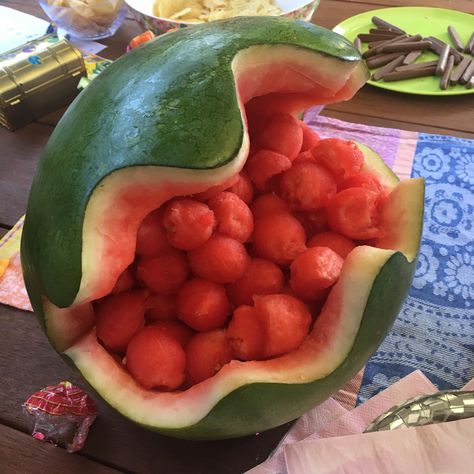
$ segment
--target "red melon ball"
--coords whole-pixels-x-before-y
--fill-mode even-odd
[[[165,229],[163,225],[163,214],[162,209],[157,209],[146,216],[142,222],[138,230],[137,236],[136,253],[144,256],[157,255],[169,251],[172,247],[167,238]]]
[[[193,197],[199,201],[206,201],[215,196],[237,184],[239,180],[239,175],[234,175],[222,183],[211,187],[205,191],[195,194]]]
[[[350,239],[340,234],[330,231],[326,231],[315,235],[308,243],[308,247],[327,247],[335,252],[344,259],[346,258],[350,251],[355,248],[354,242]]]
[[[274,294],[274,295],[255,296],[255,306],[264,334],[264,349],[263,353],[264,357],[272,357],[282,355],[298,348],[305,338],[308,333],[312,320],[311,315],[305,304],[298,299],[286,294]]]
[[[189,327],[179,321],[171,320],[163,320],[159,321],[155,321],[150,325],[157,328],[162,332],[172,337],[178,341],[183,348],[185,347],[193,335],[195,333]]]
[[[214,197],[209,200],[208,204],[210,208],[214,213],[217,223],[217,232],[244,243],[249,239],[253,229],[253,216],[247,204],[234,193],[225,191]]]
[[[288,157],[291,161],[297,156],[301,149],[303,142],[303,131],[298,120],[290,114],[275,114],[267,120],[265,127],[259,137],[259,142],[262,148],[274,151]]]
[[[157,327],[151,326],[147,326],[140,331],[130,342],[127,348],[126,357],[126,365],[128,370],[134,379],[146,389],[174,390],[180,387],[183,383],[185,378],[186,358],[184,349],[176,338]]]
[[[145,316],[148,321],[169,320],[178,319],[177,310],[176,295],[166,295],[152,294],[148,296],[145,305]]]
[[[290,282],[290,286],[300,298],[307,299],[317,299],[321,296],[321,291],[333,285],[337,280],[340,274],[344,260],[336,253],[328,247],[312,247],[297,257],[292,263],[290,268],[291,272]]]
[[[299,254],[306,250],[306,237],[304,229],[300,222],[296,218],[290,214],[281,214],[265,215],[255,221],[253,236],[253,248],[260,257],[270,260],[280,265],[288,265]]]
[[[257,360],[263,358],[264,340],[263,328],[260,322],[257,312],[253,306],[243,305],[235,309],[227,331],[229,342],[236,357],[241,360]]]
[[[384,194],[386,192],[385,188],[382,184],[377,176],[372,173],[368,172],[359,172],[349,177],[342,182],[339,189],[342,190],[353,187],[360,187],[365,188],[371,190],[380,194]]]
[[[137,275],[145,284],[149,288],[154,292],[159,294],[166,295],[176,294],[184,283],[188,278],[189,270],[188,262],[184,253],[177,250],[173,250],[169,252],[155,257],[145,257],[141,259],[137,267]]]
[[[96,331],[98,339],[102,342],[107,349],[116,352],[123,352],[134,335],[143,327],[144,323],[145,303],[147,292],[143,290],[129,290],[113,295],[109,295],[100,302],[96,314]]]
[[[212,234],[215,224],[214,212],[205,204],[188,198],[181,198],[170,203],[165,209],[163,219],[163,224],[166,230],[169,242],[176,248],[182,250],[189,250],[197,248],[207,241]]]
[[[232,238],[218,234],[213,234],[213,236],[199,248],[188,252],[188,257],[193,274],[216,283],[232,283],[241,277],[245,272],[250,262],[250,258],[243,244]]]
[[[232,360],[234,356],[225,330],[214,330],[214,331],[198,333],[191,338],[186,347],[186,383],[191,386],[201,382],[215,375],[224,365]]]
[[[326,214],[326,208],[321,208],[314,211],[295,211],[293,214],[300,222],[303,226],[308,237],[311,237],[318,233],[326,230],[329,228],[327,223]]]
[[[346,179],[350,176],[360,171],[364,163],[364,155],[354,142],[342,140],[337,138],[327,138],[320,141],[317,146],[311,150],[316,161],[331,171],[338,184],[342,183]]]
[[[230,312],[230,304],[224,287],[211,281],[200,278],[194,278],[185,283],[179,293],[177,299],[177,308],[179,318],[192,328],[198,331],[208,331],[222,327],[225,323]]]
[[[293,165],[294,165],[305,162],[310,162],[314,163],[316,162],[310,149],[305,151],[302,151],[293,161]]]
[[[232,303],[236,306],[253,304],[253,295],[261,295],[266,294],[279,293],[283,287],[284,283],[284,275],[280,268],[274,263],[268,260],[257,258],[252,260],[243,276],[238,280],[228,286],[227,290]]]
[[[235,184],[231,186],[228,190],[229,191],[234,193],[248,205],[253,201],[254,193],[253,185],[248,174],[245,170],[242,170],[238,176],[238,179]]]
[[[296,164],[289,170],[284,173],[281,179],[280,186],[282,196],[289,204],[291,208],[300,211],[305,211],[316,210],[325,207],[330,199],[337,191],[336,181],[328,170],[322,166],[315,163],[307,162],[301,162]]]
[[[320,136],[305,123],[301,121],[300,124],[303,134],[303,140],[301,150],[301,152],[305,152],[310,150],[318,144],[320,140]]]
[[[250,178],[260,192],[264,192],[268,188],[268,184],[271,179],[272,178],[291,168],[291,162],[289,158],[276,152],[270,150],[262,149],[255,154],[251,160],[247,163],[246,168]]]
[[[276,195],[272,193],[268,193],[259,196],[254,200],[250,208],[255,220],[265,215],[279,213],[290,213],[290,209],[287,203],[282,199]]]
[[[378,212],[379,194],[366,188],[348,188],[338,193],[332,198],[327,207],[327,218],[329,226],[333,231],[341,234],[351,239],[358,240],[373,239],[380,235],[379,221],[380,217]]]
[[[132,289],[135,285],[134,269],[130,265],[119,277],[114,287],[111,292],[112,294],[116,294],[124,291]]]

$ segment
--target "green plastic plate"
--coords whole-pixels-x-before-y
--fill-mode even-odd
[[[468,41],[474,30],[474,16],[469,14],[447,9],[424,7],[396,7],[369,11],[352,17],[334,27],[334,31],[353,41],[359,33],[368,33],[370,28],[374,28],[370,18],[377,16],[403,29],[410,34],[420,34],[424,36],[434,36],[451,45],[447,30],[448,26],[454,26],[464,44]],[[444,91],[439,88],[439,78],[434,76],[390,82],[368,80],[368,84],[385,89],[404,93],[425,95],[444,96],[474,93],[474,89],[468,89],[462,85],[450,86]],[[433,52],[425,52],[416,62],[430,61],[439,58]],[[367,44],[363,43],[363,50],[367,49]]]

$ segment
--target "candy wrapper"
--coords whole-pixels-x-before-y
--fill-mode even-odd
[[[66,447],[68,452],[77,452],[84,446],[89,430],[97,415],[96,404],[84,391],[68,382],[62,382],[57,385],[47,387],[31,395],[22,406],[33,422],[32,436],[37,439],[47,441]]]

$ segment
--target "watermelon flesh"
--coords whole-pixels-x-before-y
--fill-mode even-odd
[[[314,312],[314,303],[324,301],[339,278],[346,258],[357,247],[356,240],[382,238],[389,232],[381,223],[384,201],[390,193],[374,173],[362,172],[364,154],[355,143],[336,139],[314,140],[315,144],[310,150],[311,161],[292,163],[303,147],[303,124],[290,114],[277,113],[267,119],[267,124],[255,138],[255,148],[261,150],[250,158],[241,173],[249,176],[252,200],[269,200],[271,205],[255,216],[248,205],[230,189],[237,183],[234,179],[193,196],[171,200],[149,214],[140,225],[137,235],[136,289],[127,289],[100,302],[97,311],[97,336],[106,349],[119,356],[126,351],[128,372],[144,389],[184,390],[213,376],[233,360],[251,361],[271,359],[297,350],[309,335],[310,326],[320,318],[325,306]],[[294,215],[295,211],[313,211],[326,210],[331,231],[308,233]],[[150,331],[143,331],[146,307],[155,305],[160,311],[160,298],[176,297],[173,315],[147,320]],[[265,162],[259,159],[262,152],[284,157],[289,166],[277,169],[272,161]],[[153,353],[157,361],[146,365],[143,360],[153,344],[164,346],[162,353]],[[276,192],[270,193],[260,176],[274,173],[281,179],[273,184]],[[186,350],[186,364],[175,344],[183,346],[183,336],[190,347]],[[147,305],[142,287],[153,293]],[[290,286],[292,295],[281,293],[285,285]],[[169,311],[170,304],[163,300],[163,312]],[[167,331],[164,337],[158,334],[158,327]],[[181,323],[159,319],[180,319]],[[163,360],[167,350],[170,360]],[[177,344],[169,343],[171,337]],[[196,277],[190,277],[189,269]]]
[[[328,144],[295,117],[307,107],[350,99],[367,79],[367,71],[352,45],[339,36],[315,26],[272,18],[248,18],[210,24],[173,33],[133,51],[106,70],[72,106],[52,135],[33,186],[22,244],[25,280],[33,304],[54,347],[69,358],[104,399],[130,419],[171,436],[201,439],[236,437],[267,429],[293,419],[326,398],[360,369],[386,333],[408,288],[420,239],[423,182],[414,179],[401,184],[374,152],[360,144],[331,142],[337,152],[328,160]],[[105,303],[119,297],[134,311],[134,321],[117,327],[107,309],[120,312],[121,307]],[[369,224],[370,235],[347,235],[348,224],[363,211],[359,230]],[[339,198],[341,192],[359,189],[349,205]],[[126,297],[138,293],[146,300],[132,305]],[[322,231],[333,234],[321,244],[313,241]],[[64,156],[71,171],[60,176],[53,170],[64,169]],[[336,218],[326,211],[334,207]]]

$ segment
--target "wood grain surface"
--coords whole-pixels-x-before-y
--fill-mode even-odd
[[[0,378],[2,385],[0,401],[0,473],[107,473],[118,472],[151,473],[231,474],[243,472],[261,462],[270,454],[288,428],[289,424],[258,435],[235,440],[212,442],[189,442],[170,439],[145,430],[129,422],[95,396],[75,370],[53,351],[33,315],[0,304]],[[324,115],[352,122],[470,138],[474,138],[474,95],[438,98],[405,95],[382,90],[367,85],[350,101],[330,106],[323,110]],[[30,394],[44,386],[63,380],[69,380],[88,390],[97,401],[100,415],[93,426],[85,449],[79,454],[69,455],[61,448],[38,442],[29,436],[29,421],[22,412],[21,405]],[[63,111],[57,111],[17,131],[10,132],[0,126],[0,238],[25,212],[29,189],[40,154]],[[407,0],[403,1],[377,0],[322,0],[313,21],[330,29],[344,19],[365,11],[386,7],[415,5],[451,8],[474,14],[474,2],[470,0]],[[130,39],[141,32],[141,28],[130,13],[115,36],[101,41],[108,46],[100,55],[113,59],[121,55]],[[34,0],[0,0],[0,4],[45,18],[45,14]]]

